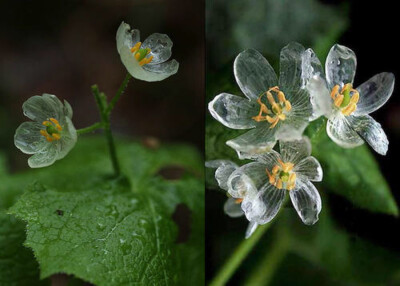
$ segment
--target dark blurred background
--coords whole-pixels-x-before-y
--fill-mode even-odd
[[[178,73],[161,82],[150,83],[132,79],[112,115],[112,127],[115,133],[140,138],[150,136],[166,141],[188,142],[203,150],[204,134],[204,4],[203,0],[191,1],[169,0],[119,0],[115,1],[99,0],[44,1],[32,0],[0,1],[0,139],[0,149],[6,151],[9,162],[14,170],[26,167],[26,157],[13,146],[13,134],[18,125],[25,120],[21,107],[23,102],[33,95],[39,95],[45,92],[55,94],[61,99],[66,99],[72,105],[74,112],[73,122],[76,128],[82,128],[98,121],[99,117],[89,86],[96,83],[109,97],[113,96],[127,73],[116,49],[115,34],[122,20],[141,31],[141,41],[151,34],[157,32],[166,34],[173,40],[172,56],[181,64]]]
[[[338,43],[349,47],[355,51],[358,61],[358,66],[355,81],[356,87],[377,73],[385,71],[393,72],[398,79],[392,96],[388,103],[372,115],[383,127],[389,139],[389,151],[386,156],[374,154],[398,204],[400,206],[399,159],[400,132],[399,59],[398,30],[399,22],[397,2],[388,0],[374,1],[334,1],[306,0],[302,1],[290,0],[275,1],[265,0],[235,1],[211,0],[206,2],[206,12],[207,82],[206,102],[210,101],[215,95],[223,91],[226,86],[213,86],[213,79],[220,73],[229,74],[228,82],[235,84],[232,74],[234,57],[245,48],[255,48],[261,51],[277,70],[279,63],[279,50],[290,41],[298,41],[307,47],[313,47],[323,62],[333,40]],[[265,283],[269,285],[368,285],[399,285],[400,270],[400,219],[387,215],[375,214],[356,208],[342,197],[329,193],[324,204],[329,206],[333,222],[338,232],[345,233],[348,252],[361,240],[363,246],[371,244],[371,248],[359,249],[351,255],[363,272],[350,274],[353,278],[343,277],[345,272],[337,269],[337,265],[311,263],[299,255],[289,254],[274,275]],[[209,189],[206,193],[207,208],[206,212],[207,270],[207,280],[211,279],[225,260],[232,254],[235,248],[243,239],[247,223],[246,219],[232,219],[224,214],[222,206],[226,199],[225,193]],[[275,232],[268,232],[235,274],[228,285],[244,285],[244,281],[263,263],[263,255],[274,248],[270,242]],[[340,255],[342,238],[338,233],[337,242],[327,246]],[[388,269],[393,268],[398,270],[388,273],[373,271],[380,267]],[[206,126],[214,120],[207,114]],[[378,263],[383,252],[389,256]],[[363,277],[364,283],[357,282],[357,277]],[[308,236],[313,232],[303,227]],[[298,227],[302,228],[300,220],[296,220]],[[290,206],[289,211],[291,216],[295,216]],[[326,252],[325,256],[335,256]],[[371,280],[368,276],[369,270],[371,274]]]

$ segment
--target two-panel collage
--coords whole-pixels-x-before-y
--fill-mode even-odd
[[[395,78],[399,78],[398,10],[396,1],[294,0],[2,0],[0,23],[0,286],[287,286],[400,286],[400,96]]]

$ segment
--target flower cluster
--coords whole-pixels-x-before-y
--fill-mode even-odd
[[[78,133],[72,122],[72,109],[67,101],[62,102],[54,95],[44,94],[41,96],[34,96],[28,99],[23,105],[23,113],[34,122],[23,122],[16,131],[14,138],[15,145],[24,153],[33,155],[28,160],[28,165],[32,168],[45,167],[51,165],[57,160],[64,158],[74,146],[77,140]],[[128,71],[129,75],[137,79],[151,82],[154,81],[160,81],[174,74],[178,71],[179,63],[175,60],[166,61],[171,57],[171,50],[173,43],[167,35],[163,34],[155,33],[151,35],[141,44],[139,30],[135,29],[131,30],[129,25],[122,22],[117,30],[116,37],[117,50],[120,55],[122,62]],[[82,129],[88,132],[95,129],[90,127]],[[101,122],[97,124],[93,126],[101,126]],[[104,110],[100,112],[109,112],[109,110]],[[125,80],[122,85],[127,84]],[[123,91],[124,87],[119,89]]]
[[[288,192],[293,205],[304,224],[311,225],[316,223],[322,207],[320,196],[312,181],[318,182],[322,180],[322,169],[317,159],[311,156],[311,144],[303,133],[309,122],[323,115],[328,118],[326,129],[329,136],[334,142],[343,147],[348,148],[360,145],[365,141],[377,152],[384,155],[388,148],[388,140],[379,123],[373,120],[368,114],[376,110],[386,102],[392,93],[394,85],[394,75],[390,73],[382,73],[375,76],[357,88],[353,88],[356,60],[354,52],[344,46],[334,45],[329,52],[324,73],[320,62],[313,51],[297,43],[291,43],[282,49],[280,56],[280,70],[279,79],[266,59],[256,50],[245,50],[236,57],[234,64],[234,75],[239,86],[246,98],[226,93],[219,94],[209,104],[209,110],[212,116],[227,127],[235,129],[251,129],[242,135],[225,143],[235,149],[240,159],[249,159],[253,161],[240,167],[232,162],[224,160],[206,162],[207,167],[216,168],[215,176],[221,189],[227,191],[229,198],[224,207],[225,212],[231,217],[246,216],[250,223],[246,234],[246,238],[252,234],[258,225],[270,222],[277,214]],[[273,149],[279,141],[279,153]]]

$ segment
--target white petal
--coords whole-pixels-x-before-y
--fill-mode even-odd
[[[120,51],[121,60],[127,70],[134,78],[150,82],[156,81],[160,81],[164,79],[177,72],[179,65],[174,59],[168,62],[160,64],[148,65],[140,66],[138,61],[136,59],[132,54],[129,47],[123,46]],[[146,66],[146,69],[142,68]]]
[[[286,195],[286,191],[282,189],[278,189],[268,183],[263,186],[263,187],[257,195],[257,199],[261,202],[261,204],[265,206],[265,212],[258,217],[254,216],[255,217],[251,218],[259,224],[265,224],[271,221],[276,215],[281,207]],[[245,215],[248,216],[248,214]]]
[[[388,148],[389,143],[387,137],[380,124],[374,120],[371,116],[367,115],[362,116],[349,116],[349,122],[351,126],[357,133],[359,135],[378,153],[382,155],[386,155]]]
[[[253,162],[242,166],[234,171],[230,176],[227,183],[228,187],[228,191],[231,196],[235,198],[254,197],[257,193],[259,188],[261,188],[268,180],[268,178],[265,170],[267,165],[257,162]]]
[[[119,27],[116,34],[117,51],[120,53],[123,46],[125,46],[129,48],[129,49],[133,47],[136,43],[140,41],[140,34],[139,30],[134,29],[130,31],[130,25],[123,22],[122,22]]]
[[[52,144],[51,144],[47,147],[49,148],[44,149],[30,157],[28,160],[28,163],[29,167],[33,168],[37,168],[44,167],[51,165],[57,160],[58,151],[56,146]]]
[[[63,125],[63,130],[61,135],[61,139],[57,141],[54,141],[51,143],[57,145],[58,154],[57,155],[57,160],[64,158],[71,150],[75,145],[77,141],[77,133],[75,128],[71,120],[70,120],[68,116],[65,121],[67,122]]]
[[[249,155],[259,154],[270,151],[275,146],[276,142],[275,136],[276,128],[271,129],[266,126],[257,126],[257,127],[234,139],[227,141],[226,144],[236,150],[240,155],[240,151]]]
[[[48,148],[51,143],[46,141],[45,137],[40,134],[40,130],[44,127],[41,123],[37,122],[23,122],[17,129],[14,138],[14,142],[17,148],[19,148],[23,153],[28,154],[33,154]]]
[[[236,58],[234,64],[234,72],[236,80],[240,88],[245,95],[250,99],[257,99],[261,93],[266,92],[270,88],[276,86],[278,82],[275,72],[269,63],[258,51],[251,49],[241,52]]]
[[[215,177],[217,181],[220,188],[227,191],[228,189],[227,183],[229,176],[239,167],[234,162],[227,160],[215,160],[213,161],[207,161],[206,163],[206,167],[211,168],[216,168],[215,175]]]
[[[394,87],[395,79],[394,74],[385,72],[376,75],[365,82],[358,87],[357,90],[359,92],[360,96],[359,100],[357,104],[357,108],[353,115],[365,115],[375,111],[385,104],[392,94]]]
[[[224,205],[224,212],[229,216],[233,218],[235,218],[240,217],[244,215],[244,213],[241,207],[241,205],[240,203],[236,203],[236,199],[232,198],[228,198]]]
[[[311,155],[311,144],[308,138],[304,136],[301,140],[285,141],[280,141],[279,143],[280,149],[280,153],[284,162],[290,162],[296,165],[298,163],[303,159]]]
[[[309,181],[305,181],[297,180],[295,189],[290,191],[290,197],[293,204],[297,212],[304,224],[311,225],[315,224],[318,220],[318,216],[322,208],[321,198],[317,190],[313,184]]]
[[[299,89],[303,84],[302,80],[303,54],[305,51],[304,47],[300,43],[291,42],[281,50],[280,57],[280,68],[279,87],[283,90],[285,94],[290,93]]]
[[[259,225],[255,222],[250,221],[246,230],[245,237],[246,239],[250,238],[253,233],[254,233],[258,226]]]
[[[312,181],[318,181],[316,182],[322,181],[323,175],[323,171],[321,166],[317,159],[311,156],[309,156],[300,161],[298,164],[296,164],[293,170],[299,178],[300,177]]]
[[[171,51],[173,44],[169,37],[165,34],[154,33],[147,38],[146,39],[142,44],[141,48],[150,48],[151,52],[150,51],[149,56],[153,56],[152,63],[161,63],[166,61],[170,58],[172,53]]]
[[[72,119],[73,115],[73,111],[71,106],[65,99],[64,101],[64,115],[71,119]]]
[[[310,99],[313,109],[313,113],[310,119],[311,121],[323,115],[329,117],[332,111],[332,101],[325,79],[319,76],[315,76],[309,80],[306,87],[310,95]]]
[[[326,128],[328,136],[337,144],[342,147],[347,148],[352,148],[363,144],[363,139],[350,127],[349,123],[344,115],[340,112],[337,112],[331,116],[328,120]]]
[[[333,86],[345,84],[349,83],[353,83],[354,77],[355,75],[357,62],[355,53],[350,49],[344,46],[336,44],[331,49],[327,57],[326,62],[326,76],[329,88],[333,88]]]
[[[24,115],[33,120],[41,123],[46,120],[50,118],[55,118],[60,121],[60,125],[64,117],[64,107],[62,103],[55,95],[48,94],[44,94],[41,96],[31,96],[28,100],[24,102],[22,107],[23,109]]]
[[[237,129],[247,129],[252,128],[256,126],[256,121],[253,120],[252,117],[257,115],[259,110],[259,105],[256,103],[242,97],[224,93],[218,95],[209,103],[208,108],[212,116],[217,120],[226,126],[230,128]]]

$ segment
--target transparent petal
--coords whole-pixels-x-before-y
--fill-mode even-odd
[[[290,116],[292,117],[286,119],[279,127],[276,132],[275,136],[276,140],[282,140],[286,141],[295,140],[299,140],[301,139],[304,132],[309,123],[310,122],[306,119],[293,116]]]
[[[378,153],[382,155],[386,155],[388,148],[389,143],[386,135],[380,124],[374,120],[371,116],[367,115],[362,116],[349,116],[349,121],[350,125],[355,131],[360,136]]]
[[[326,77],[328,84],[330,90],[336,85],[340,85],[349,83],[353,83],[354,77],[355,75],[357,62],[355,53],[350,49],[344,46],[336,44],[331,49],[327,57],[326,62]]]
[[[310,156],[303,159],[298,163],[295,166],[293,170],[299,178],[300,177],[301,177],[307,180],[319,182],[322,181],[323,175],[323,171],[321,166],[317,159],[311,156]]]
[[[253,120],[252,117],[257,115],[259,110],[259,106],[256,102],[246,99],[242,97],[224,93],[218,95],[209,103],[208,108],[212,116],[217,120],[226,126],[230,128],[237,129],[247,129],[252,128],[256,126],[256,121]]]
[[[245,196],[241,204],[241,207],[248,221],[254,221],[260,224],[261,219],[264,215],[266,211],[266,206],[261,199],[259,199],[257,195],[252,195],[254,196]]]
[[[234,72],[236,80],[240,88],[245,95],[250,99],[257,99],[261,93],[265,92],[270,88],[275,86],[278,84],[278,80],[274,70],[269,63],[258,51],[251,49],[241,52],[236,58],[234,64]]]
[[[259,154],[270,151],[275,146],[276,142],[275,136],[276,128],[271,129],[266,126],[257,126],[257,127],[249,131],[238,137],[233,139],[226,142],[226,144],[236,150],[240,155],[240,151],[249,155]]]
[[[250,238],[253,233],[254,233],[258,226],[259,225],[255,222],[250,221],[246,230],[245,237],[246,239]]]
[[[46,141],[45,137],[40,134],[40,130],[44,127],[41,123],[37,122],[23,122],[17,129],[14,138],[14,142],[17,148],[21,150],[24,154],[33,154],[49,148],[49,145],[52,143]]]
[[[215,160],[211,161],[207,161],[206,163],[206,167],[211,168],[216,168],[215,175],[215,177],[217,181],[220,188],[224,190],[228,191],[228,187],[227,183],[229,176],[239,167],[234,162],[227,160]]]
[[[73,115],[73,111],[71,106],[65,99],[64,102],[64,115],[68,117],[70,119],[72,119]]]
[[[350,126],[345,116],[341,112],[337,112],[331,116],[328,120],[326,128],[328,136],[337,144],[342,147],[347,148],[351,148],[362,145],[364,141]]]
[[[70,120],[68,116],[65,121],[67,122],[63,125],[63,131],[60,140],[51,142],[56,145],[57,145],[58,155],[57,153],[57,160],[64,158],[70,151],[75,145],[77,141],[77,133],[75,128],[71,120]]]
[[[179,63],[174,59],[163,63],[157,64],[150,63],[143,66],[143,69],[153,74],[152,76],[158,80],[161,80],[166,78],[174,74],[176,74],[179,68]],[[162,78],[160,79],[158,79],[158,78]]]
[[[311,144],[308,138],[304,136],[301,140],[285,141],[280,141],[279,143],[280,149],[280,153],[283,161],[286,162],[290,162],[296,165],[302,160],[307,157],[311,155]]]
[[[237,198],[251,197],[257,194],[259,188],[261,188],[268,180],[268,178],[265,170],[267,165],[257,162],[253,162],[242,166],[234,171],[230,176],[227,183],[228,187],[228,191],[231,196]]]
[[[268,183],[263,186],[263,187],[257,195],[257,199],[265,206],[265,212],[258,218],[254,220],[259,224],[265,224],[271,221],[276,215],[281,207],[286,195],[286,190],[278,189]]]
[[[169,37],[165,34],[154,33],[147,38],[146,39],[142,44],[141,48],[150,48],[151,52],[150,51],[149,56],[153,56],[152,63],[162,63],[166,61],[171,57],[172,53],[171,51],[173,44]]]
[[[316,188],[311,182],[307,181],[297,180],[295,189],[289,191],[291,200],[293,205],[304,224],[311,225],[315,224],[318,220],[318,216],[322,208],[321,198]]]
[[[149,82],[160,81],[176,73],[179,67],[179,63],[177,61],[173,60],[164,63],[151,65],[149,64],[144,65],[143,67],[139,65],[139,62],[135,59],[130,50],[128,46],[123,46],[120,51],[121,60],[124,65],[129,73],[135,78],[141,80],[147,81]]]
[[[309,80],[315,77],[325,78],[324,71],[319,59],[318,58],[315,54],[313,50],[309,48],[302,55],[301,77],[302,79],[302,87],[304,87],[308,84]]]
[[[395,79],[394,74],[390,73],[383,72],[374,76],[367,81],[360,85],[357,89],[360,95],[359,100],[357,104],[357,110],[352,114],[356,116],[361,115],[366,115],[375,111],[385,104],[392,94],[394,87]]]
[[[321,77],[316,75],[307,82],[306,88],[310,95],[310,100],[313,108],[313,112],[310,120],[314,120],[323,115],[329,117],[332,111],[332,100],[330,96],[330,92],[327,87],[325,79]]]
[[[125,46],[129,48],[129,49],[133,47],[136,43],[140,41],[140,34],[139,30],[135,29],[130,30],[130,25],[126,23],[122,22],[119,27],[116,34],[117,51],[120,53],[123,46]]]
[[[241,204],[236,202],[236,199],[232,198],[228,198],[224,205],[224,212],[229,216],[233,218],[235,218],[240,217],[244,215],[244,213],[241,207]]]
[[[53,164],[57,159],[58,152],[57,147],[53,144],[49,144],[47,149],[43,149],[32,156],[28,159],[28,165],[32,168],[36,168],[45,167]]]
[[[272,150],[269,152],[258,155],[253,158],[254,159],[263,164],[265,164],[265,165],[268,170],[271,170],[275,165],[279,164],[279,161],[277,160],[281,159],[281,157],[279,153],[273,150]]]
[[[24,115],[33,120],[41,123],[46,120],[50,118],[55,118],[60,121],[60,125],[64,119],[64,107],[62,103],[55,95],[48,94],[44,94],[41,96],[31,96],[28,100],[24,102],[22,107],[23,109]]]
[[[280,57],[280,69],[279,86],[284,93],[296,92],[303,84],[302,79],[303,55],[305,51],[304,47],[300,44],[295,42],[290,43],[281,50]]]

